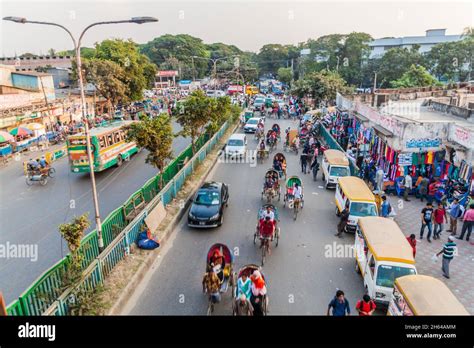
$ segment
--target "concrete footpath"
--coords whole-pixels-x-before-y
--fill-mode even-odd
[[[474,315],[474,245],[464,240],[459,240],[455,239],[458,249],[458,255],[456,255],[450,265],[450,279],[446,279],[442,274],[441,268],[442,256],[439,257],[435,263],[432,259],[433,255],[441,251],[450,233],[445,230],[449,228],[449,224],[444,224],[444,229],[439,240],[432,240],[430,244],[426,238],[428,230],[425,227],[424,239],[420,241],[421,215],[421,211],[426,205],[426,201],[422,203],[418,198],[410,197],[409,203],[395,196],[389,196],[390,203],[397,213],[395,219],[407,237],[412,233],[416,235],[417,239],[416,266],[420,274],[432,276],[444,282],[466,308],[470,313]],[[459,236],[461,231],[462,223],[460,220],[458,226],[457,236]]]

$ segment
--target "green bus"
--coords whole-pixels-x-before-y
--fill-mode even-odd
[[[90,129],[91,147],[93,159],[94,172],[99,172],[104,170],[113,166],[121,166],[124,161],[130,159],[132,155],[138,152],[138,148],[135,142],[127,142],[124,127],[135,121],[116,121],[106,125]],[[86,138],[84,133],[79,133],[68,137],[67,142],[68,155],[72,173],[83,173],[90,172],[90,170],[86,147]]]

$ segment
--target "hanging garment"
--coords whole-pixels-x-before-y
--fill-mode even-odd
[[[426,154],[425,164],[433,164],[434,154],[435,153],[431,151]]]

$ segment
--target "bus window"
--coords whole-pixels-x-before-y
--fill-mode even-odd
[[[112,134],[108,134],[107,137],[107,144],[108,146],[112,146],[114,143],[113,139],[113,135]]]
[[[121,133],[122,132],[118,131],[114,133],[115,143],[119,143],[121,140]]]
[[[105,136],[100,136],[98,140],[99,140],[100,149],[103,149],[107,147],[106,140]]]

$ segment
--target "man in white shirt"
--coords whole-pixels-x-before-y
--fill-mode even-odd
[[[407,173],[404,179],[404,188],[405,186],[404,193],[404,200],[407,201],[411,201],[408,199],[408,195],[411,191],[413,186],[412,179],[412,178],[409,173]]]
[[[296,199],[300,199],[301,201],[302,195],[302,190],[301,186],[298,185],[298,183],[295,183],[294,188],[294,198]]]
[[[271,209],[270,206],[267,206],[267,209],[262,213],[262,217],[261,218],[265,220],[268,215],[270,217],[270,221],[273,221],[274,219],[274,213]]]

